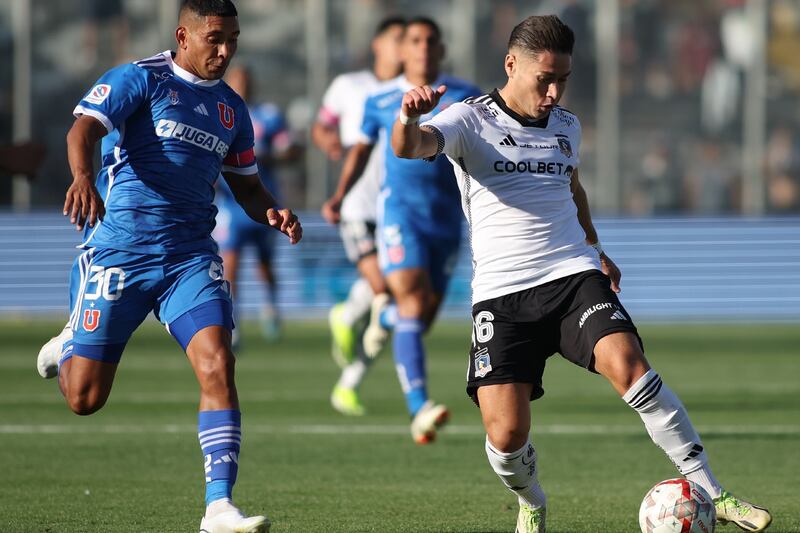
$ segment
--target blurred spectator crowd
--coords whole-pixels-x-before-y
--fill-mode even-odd
[[[800,107],[795,105],[800,91],[800,2],[793,0],[763,0],[767,12],[765,57],[756,57],[747,0],[619,0],[619,80],[621,197],[618,214],[720,214],[742,212],[744,104],[746,72],[753,61],[766,61],[766,146],[763,167],[766,213],[800,213]],[[558,13],[577,34],[573,72],[564,106],[576,112],[584,125],[583,176],[591,189],[596,132],[598,58],[595,39],[595,10],[612,8],[602,0],[394,0],[237,0],[242,28],[238,61],[253,70],[255,100],[274,102],[283,109],[296,139],[305,139],[321,94],[314,94],[310,81],[318,65],[310,57],[323,59],[326,78],[369,64],[368,43],[374,24],[387,14],[425,14],[433,17],[444,27],[451,72],[472,78],[487,91],[503,83],[502,61],[509,32],[517,22],[529,14]],[[68,180],[64,136],[70,124],[72,107],[100,74],[115,64],[143,57],[172,46],[177,0],[30,0],[32,137],[47,147],[47,156],[31,182],[33,207],[59,205]],[[337,169],[331,168],[326,176],[309,175],[306,159],[282,169],[280,186],[288,205],[315,209],[305,191],[313,179],[331,180]],[[10,60],[0,64],[0,147],[12,144],[15,101],[13,97],[14,63]],[[0,0],[0,50],[7,59],[14,56],[15,39],[11,0]],[[316,17],[326,17],[327,43],[308,37]],[[0,209],[11,204],[11,181],[0,173]],[[476,42],[466,43],[456,40],[465,23],[471,25]]]

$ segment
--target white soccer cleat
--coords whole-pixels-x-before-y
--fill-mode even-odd
[[[543,507],[535,509],[527,505],[520,505],[520,508],[515,533],[545,533],[546,509]]]
[[[422,445],[431,443],[435,440],[437,431],[440,428],[449,420],[449,411],[444,405],[436,404],[431,400],[427,400],[414,417],[411,423],[411,431],[414,441],[418,444]]]
[[[737,498],[728,492],[723,490],[721,496],[714,500],[716,511],[717,521],[719,525],[725,525],[729,523],[733,523],[743,530],[750,532],[760,532],[765,530],[772,522],[772,517],[768,510]]]
[[[389,338],[390,331],[383,327],[380,320],[382,314],[391,301],[390,295],[384,293],[374,296],[371,306],[369,322],[364,332],[362,342],[365,355],[372,359],[376,358],[381,352]]]
[[[55,378],[58,374],[58,363],[63,353],[63,348],[64,344],[72,339],[72,330],[67,324],[58,335],[50,339],[40,350],[37,357],[37,369],[39,373],[43,378],[48,379]]]
[[[212,502],[212,506],[217,505],[223,507],[210,517],[202,517],[200,528],[200,533],[268,533],[271,525],[268,519],[264,516],[245,517],[238,508],[228,501],[224,502]]]

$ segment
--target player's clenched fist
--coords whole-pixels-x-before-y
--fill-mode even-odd
[[[301,240],[302,236],[302,226],[297,216],[289,209],[277,209],[271,208],[267,210],[267,217],[269,225],[277,229],[288,236],[291,244],[295,244]]]
[[[448,89],[445,85],[440,85],[435,91],[432,87],[425,85],[410,90],[404,94],[402,102],[401,113],[410,118],[414,118],[429,113],[438,105],[440,99]]]

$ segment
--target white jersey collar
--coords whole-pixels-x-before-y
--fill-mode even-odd
[[[195,75],[184,69],[174,62],[173,53],[170,49],[161,53],[166,59],[171,69],[176,76],[192,84],[193,84],[205,87],[211,87],[217,85],[220,80],[206,80]]]

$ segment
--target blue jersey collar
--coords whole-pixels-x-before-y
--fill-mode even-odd
[[[199,77],[189,72],[181,67],[173,61],[173,51],[167,50],[162,53],[166,59],[171,69],[176,76],[192,84],[193,84],[205,87],[211,87],[217,85],[220,80],[207,80]]]

